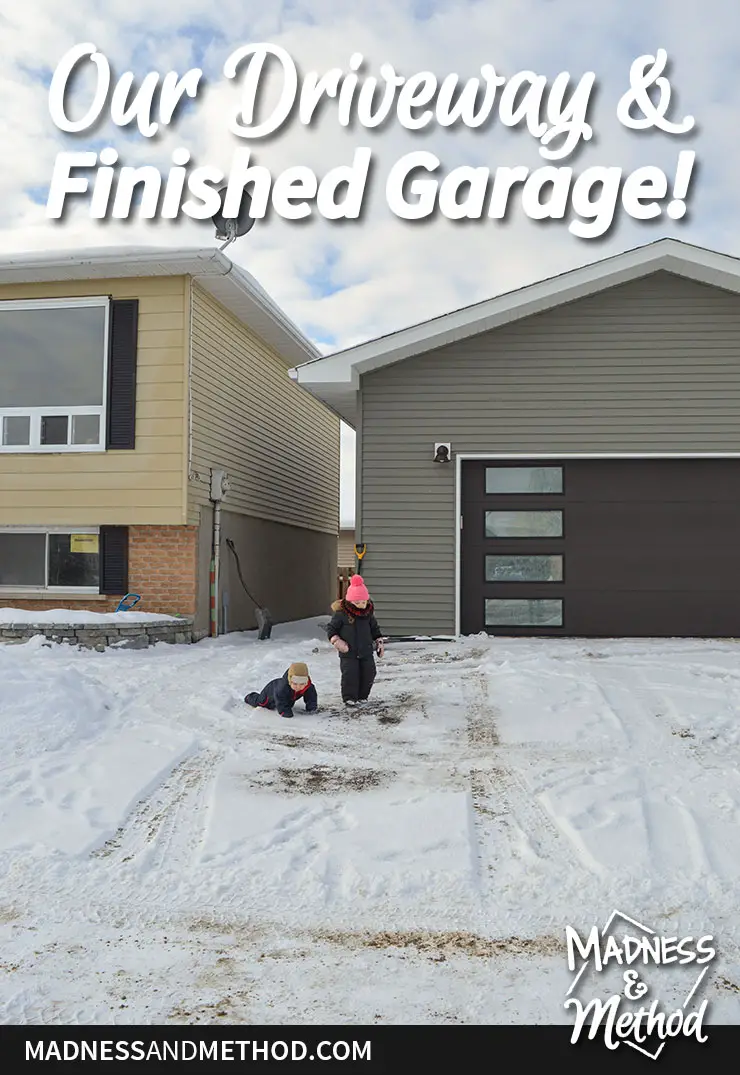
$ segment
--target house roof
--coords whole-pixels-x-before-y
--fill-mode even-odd
[[[0,284],[44,283],[62,281],[189,275],[206,291],[277,351],[289,363],[298,364],[313,360],[320,352],[274,302],[249,273],[235,264],[222,252],[213,248],[132,247],[111,247],[0,255]]]
[[[740,259],[670,238],[665,238],[534,283],[375,339],[346,350],[309,360],[289,371],[291,378],[334,409],[351,426],[355,427],[361,375],[417,355],[553,308],[659,271],[665,271],[740,294]]]

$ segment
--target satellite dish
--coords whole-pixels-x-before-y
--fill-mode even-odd
[[[216,239],[223,242],[221,249],[245,234],[253,227],[255,220],[250,214],[251,208],[251,197],[245,188],[243,192],[237,216],[227,218],[222,215],[227,189],[225,185],[218,192],[221,198],[221,209],[211,218],[216,230]]]

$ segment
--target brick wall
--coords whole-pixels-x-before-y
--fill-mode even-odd
[[[137,608],[143,611],[194,616],[196,611],[198,526],[132,526],[129,530],[129,590],[142,595],[142,600]]]
[[[136,607],[136,611],[188,616],[194,616],[196,611],[198,526],[166,526],[130,526],[129,531],[129,591],[141,594],[141,600]],[[0,608],[10,607],[39,611],[61,608],[105,612],[114,610],[123,595],[102,598],[96,595],[73,600],[65,599],[62,592],[41,600],[9,597],[0,599]]]

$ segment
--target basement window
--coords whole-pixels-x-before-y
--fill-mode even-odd
[[[0,453],[87,451],[105,449],[109,314],[109,299],[102,297],[78,299],[18,301],[0,302],[0,354],[2,365],[0,384]]]
[[[16,528],[0,530],[0,592],[16,590],[47,592],[62,592],[66,590],[96,593],[100,591],[100,532],[93,528],[35,530]]]

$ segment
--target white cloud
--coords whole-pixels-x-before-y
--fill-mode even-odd
[[[446,171],[459,164],[540,166],[543,162],[530,135],[494,124],[484,133],[436,130],[417,136],[392,123],[383,131],[341,130],[331,101],[311,130],[292,124],[271,140],[251,145],[255,159],[276,173],[293,164],[309,165],[320,175],[333,166],[350,162],[356,145],[370,145],[375,157],[375,179],[362,221],[338,225],[319,219],[297,226],[272,217],[229,250],[324,350],[345,347],[665,234],[740,253],[736,180],[740,155],[735,130],[740,113],[740,89],[733,73],[740,14],[735,0],[716,0],[710,8],[661,0],[630,0],[611,6],[584,0],[477,0],[363,0],[341,7],[333,0],[287,0],[267,6],[252,0],[224,0],[205,14],[201,0],[85,0],[63,7],[51,0],[29,0],[4,12],[0,76],[0,124],[5,162],[0,178],[0,251],[115,243],[212,244],[209,224],[95,224],[80,205],[61,224],[49,221],[29,192],[46,187],[58,149],[87,146],[89,138],[63,138],[50,122],[46,89],[38,74],[54,69],[69,46],[90,40],[108,55],[116,71],[183,70],[202,55],[207,84],[202,96],[160,142],[128,137],[110,125],[94,135],[117,147],[125,164],[153,163],[166,170],[174,147],[187,145],[195,161],[228,168],[235,148],[245,145],[228,133],[228,118],[239,103],[239,90],[221,77],[224,60],[240,45],[267,39],[288,49],[302,72],[347,66],[352,52],[362,53],[371,72],[387,61],[405,76],[426,68],[440,77],[452,72],[472,78],[486,62],[507,77],[524,68],[552,77],[567,69],[575,81],[585,72],[594,70],[600,82],[592,117],[597,137],[573,163],[579,169],[593,164],[673,167],[680,148],[697,149],[699,169],[687,219],[643,225],[623,219],[605,239],[587,241],[574,237],[563,224],[534,224],[515,209],[511,221],[458,224],[441,219],[411,225],[394,217],[385,205],[384,182],[391,165],[404,153],[421,148],[435,151]],[[699,126],[686,140],[625,130],[616,120],[616,103],[628,86],[631,61],[662,46],[671,58],[680,115],[691,111]],[[342,519],[349,522],[354,483],[353,436],[344,431]]]

